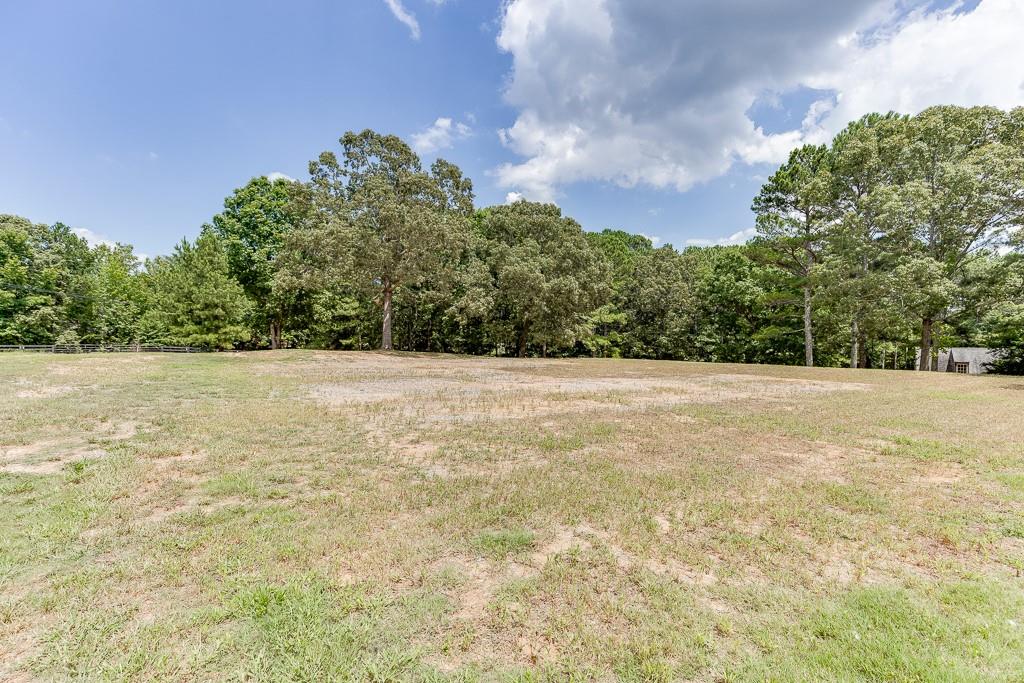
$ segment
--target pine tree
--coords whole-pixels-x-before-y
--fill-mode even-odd
[[[193,245],[186,240],[178,244],[170,257],[161,257],[152,262],[148,276],[153,298],[153,307],[143,326],[154,340],[209,348],[226,349],[249,340],[250,335],[244,321],[250,305],[241,287],[231,276],[226,252],[220,239],[211,231],[203,231]]]

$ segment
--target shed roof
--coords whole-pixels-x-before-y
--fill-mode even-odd
[[[971,372],[974,373],[981,373],[987,370],[985,365],[992,362],[996,359],[995,355],[991,349],[982,347],[954,347],[949,350],[950,358],[950,362],[957,363],[969,363]]]
[[[995,359],[994,353],[991,349],[982,347],[955,347],[948,350],[954,355],[957,362],[966,362],[973,361],[990,362]]]

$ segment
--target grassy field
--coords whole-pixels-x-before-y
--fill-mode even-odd
[[[0,368],[0,680],[707,681],[1022,681],[1024,671],[1024,378],[608,360],[524,360],[423,355],[289,351],[250,354],[71,356],[3,354]]]

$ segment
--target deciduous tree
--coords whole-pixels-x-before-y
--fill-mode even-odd
[[[314,212],[309,233],[295,241],[295,247],[321,265],[320,272],[334,272],[361,290],[373,292],[381,310],[381,349],[393,349],[393,302],[397,290],[430,280],[437,286],[451,277],[451,268],[462,248],[467,219],[472,210],[472,184],[455,166],[440,159],[425,173],[418,157],[401,138],[366,130],[360,133],[346,133],[340,140],[343,152],[341,161],[333,152],[324,152],[310,167]]]
[[[483,217],[481,231],[489,243],[487,257],[493,285],[493,312],[511,323],[516,335],[515,346],[519,356],[524,356],[530,343],[541,344],[542,350],[548,345],[565,342],[581,331],[586,316],[602,304],[609,293],[610,270],[602,255],[591,247],[578,223],[562,214],[555,205],[519,201],[509,205],[491,207]]]
[[[295,196],[300,190],[297,183],[284,179],[270,180],[262,176],[253,179],[243,187],[235,190],[224,202],[224,211],[213,217],[211,229],[222,239],[232,275],[241,285],[253,305],[252,311],[258,324],[269,330],[269,340],[272,350],[281,347],[287,309],[295,304],[296,292],[286,292],[274,284],[278,257],[286,237],[300,221],[300,202],[295,201]]]
[[[1004,244],[1009,228],[1021,225],[1024,190],[1024,154],[1019,146],[1007,143],[1008,130],[1015,123],[1010,115],[996,108],[941,106],[927,109],[910,121],[907,163],[911,173],[902,188],[902,200],[909,210],[917,257],[934,261],[944,278],[955,286],[964,278],[972,261]],[[948,308],[936,307],[921,313],[921,359],[930,359],[934,324],[959,312]],[[921,362],[921,370],[930,369],[930,362]]]

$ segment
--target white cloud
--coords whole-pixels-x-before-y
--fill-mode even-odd
[[[407,27],[410,31],[411,37],[415,40],[419,40],[421,36],[421,32],[419,24],[415,16],[402,4],[401,0],[383,0],[396,19]]]
[[[505,201],[506,204],[511,204],[515,203],[519,201],[524,201],[525,199],[521,193],[513,191],[511,191],[506,194]]]
[[[1024,3],[1019,0],[984,0],[971,12],[961,12],[957,7],[937,12],[914,12],[894,25],[885,40],[856,43],[839,47],[841,68],[826,69],[808,76],[806,82],[810,87],[835,89],[839,94],[834,106],[823,113],[821,125],[828,133],[835,133],[850,121],[872,111],[884,112],[890,110],[912,115],[934,104],[991,105],[1007,109],[1024,104]]]
[[[661,236],[650,235],[640,232],[639,235],[646,238],[651,242],[653,246],[657,246],[662,240]]]
[[[512,56],[513,65],[504,96],[519,112],[511,126],[499,132],[502,143],[524,159],[500,166],[494,172],[500,185],[542,200],[553,200],[559,186],[578,181],[610,181],[627,188],[640,184],[682,191],[727,172],[735,163],[778,163],[799,143],[826,141],[849,121],[871,111],[915,113],[934,103],[992,104],[1006,108],[1024,103],[1024,42],[1019,36],[1024,20],[1023,0],[984,0],[974,9],[929,10],[927,0],[853,0],[831,3],[814,0],[780,0],[769,4],[742,0],[692,0],[681,4],[658,0],[509,0],[505,6],[497,45]],[[758,127],[747,113],[755,103],[779,104],[785,94],[802,87],[832,92],[804,110],[800,126],[770,134]],[[917,10],[896,11],[917,4]]]
[[[688,246],[709,246],[716,245],[727,246],[744,244],[756,235],[756,228],[751,227],[746,229],[735,232],[725,237],[717,239],[706,239],[700,238],[688,239],[684,242]]]
[[[86,228],[74,228],[72,232],[85,240],[90,246],[105,245],[111,247],[116,246],[116,242],[110,239],[105,236]]]
[[[291,182],[297,182],[296,179],[281,172],[276,171],[269,173],[266,177],[270,182],[274,182],[278,180],[285,180]]]
[[[421,154],[430,154],[450,147],[458,140],[466,138],[472,134],[472,130],[467,124],[460,122],[454,122],[452,118],[440,117],[433,124],[423,131],[412,135],[412,144],[415,150]]]
[[[102,245],[113,248],[118,246],[118,243],[102,234],[93,231],[86,227],[74,227],[71,231],[84,240],[91,247]],[[151,255],[135,252],[135,257],[142,261],[146,260]]]
[[[100,245],[104,245],[112,248],[117,246],[117,242],[99,233],[97,233],[87,228],[73,228],[72,232],[85,240],[90,247],[94,247]],[[138,252],[134,252],[136,257],[141,261],[145,261],[151,257],[147,254]]]

